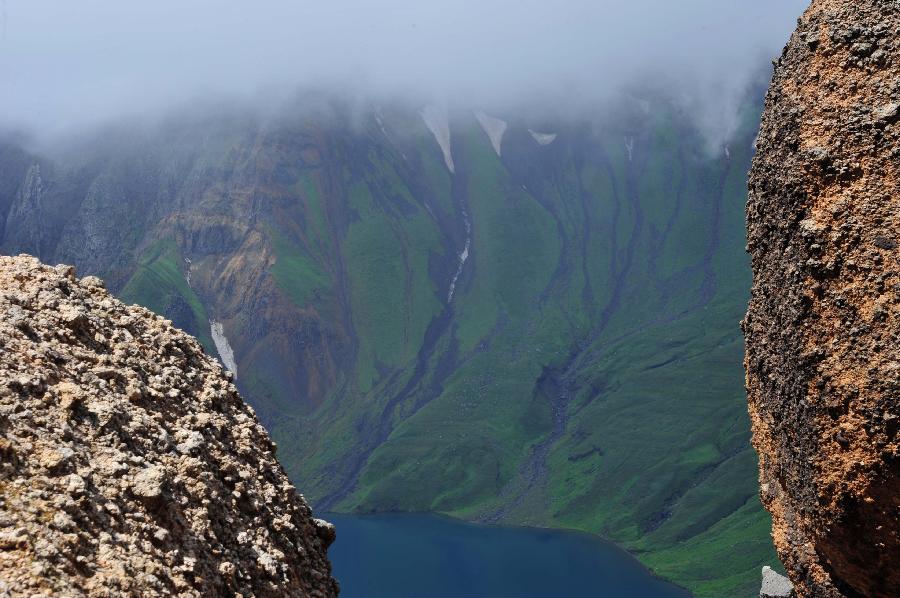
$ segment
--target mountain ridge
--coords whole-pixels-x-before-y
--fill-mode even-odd
[[[756,585],[758,567],[773,562],[765,515],[758,505],[741,380],[740,320],[750,275],[743,249],[744,173],[749,163],[758,105],[748,101],[738,135],[714,155],[688,116],[666,100],[629,101],[604,119],[572,123],[509,118],[501,136],[493,138],[472,113],[449,112],[447,126],[451,161],[417,110],[383,107],[359,115],[338,107],[329,113],[283,115],[267,123],[235,118],[172,125],[140,138],[91,146],[103,157],[38,161],[48,173],[42,192],[27,191],[24,171],[0,184],[16,190],[0,198],[6,223],[2,250],[42,249],[46,260],[77,262],[83,271],[103,273],[122,296],[165,314],[215,352],[209,322],[218,322],[235,355],[238,385],[275,437],[290,475],[318,505],[345,511],[431,510],[475,520],[583,529],[613,540],[638,554],[654,571],[703,595],[735,595]],[[60,245],[49,250],[25,232],[43,217],[63,231]],[[708,555],[734,544],[743,546],[715,568]],[[68,198],[79,206],[71,219],[56,208]]]

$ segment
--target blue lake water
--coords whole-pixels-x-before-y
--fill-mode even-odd
[[[386,515],[364,516],[328,514],[324,517],[336,525],[338,538],[329,550],[335,576],[341,584],[343,598],[557,598],[580,597],[613,598],[683,598],[691,596],[686,591],[655,578],[630,555],[615,546],[587,534],[519,528],[480,526],[432,515]]]

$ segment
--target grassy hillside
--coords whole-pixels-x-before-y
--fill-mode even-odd
[[[750,276],[743,250],[744,177],[749,163],[754,119],[750,109],[745,128],[727,150],[710,157],[698,135],[671,113],[562,140],[547,148],[512,145],[523,140],[510,136],[503,160],[494,153],[481,130],[470,124],[454,137],[456,199],[472,219],[472,254],[453,303],[432,321],[449,320],[430,350],[358,391],[366,407],[320,411],[312,421],[325,437],[353,437],[358,429],[380,428],[368,441],[347,444],[345,460],[317,450],[302,452],[288,465],[303,487],[324,487],[324,505],[331,509],[374,511],[437,511],[477,520],[575,528],[601,534],[633,550],[656,572],[692,589],[699,596],[747,595],[756,588],[760,566],[777,561],[768,536],[768,518],[760,507],[743,392],[742,349],[739,327]],[[356,479],[335,481],[335,462],[346,466]],[[401,285],[382,274],[385,293]]]
[[[183,272],[183,260],[174,241],[166,239],[157,242],[147,249],[138,262],[137,267],[128,281],[118,294],[124,302],[137,303],[171,319],[176,327],[183,329],[198,338],[206,350],[215,354],[215,348],[209,330],[209,320],[205,308],[185,278]]]

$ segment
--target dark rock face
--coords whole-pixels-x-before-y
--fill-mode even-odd
[[[126,306],[109,295],[95,276],[77,280],[71,267],[51,268],[30,257],[0,257],[0,596],[129,596],[337,596],[338,588],[325,553],[336,535],[331,524],[315,519],[275,458],[275,446],[216,361],[205,354],[197,341],[142,307]]]
[[[900,592],[900,448],[897,434],[900,421],[900,207],[900,102],[900,4],[876,0],[815,0],[806,12],[775,68],[752,169],[747,214],[754,280],[751,304],[745,321],[747,382],[755,445],[760,457],[761,497],[773,516],[775,544],[800,596],[899,596]]]

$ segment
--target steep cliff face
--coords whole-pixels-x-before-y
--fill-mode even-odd
[[[761,497],[774,518],[773,534],[779,554],[802,596],[900,596],[900,425],[900,161],[900,7],[894,2],[870,0],[816,0],[804,15],[776,67],[752,169],[747,213],[754,280],[751,304],[745,323],[747,384],[754,439],[760,457]]]
[[[0,595],[131,596],[335,596],[337,592],[325,551],[335,536],[331,525],[315,519],[275,458],[275,447],[251,410],[243,403],[230,379],[195,340],[144,308],[126,306],[109,295],[95,277],[77,280],[71,267],[45,267],[32,257],[0,258]]]

